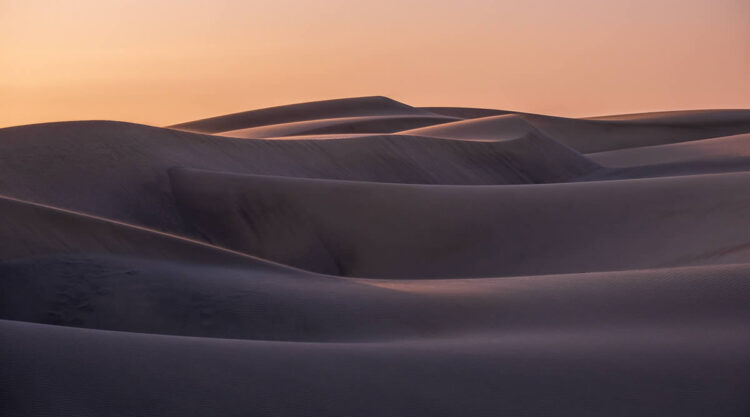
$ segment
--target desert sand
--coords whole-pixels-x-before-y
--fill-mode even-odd
[[[111,416],[746,416],[750,409],[750,110],[703,110],[604,116],[576,119],[501,110],[452,107],[414,107],[383,97],[360,97],[267,108],[162,127],[110,121],[75,121],[0,128],[0,415]]]

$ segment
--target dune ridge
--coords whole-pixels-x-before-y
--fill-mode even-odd
[[[319,119],[261,126],[222,132],[222,136],[242,138],[271,138],[298,135],[334,134],[387,133],[402,131],[408,129],[444,123],[461,119],[446,116],[408,115],[391,115],[389,116],[366,116]]]
[[[641,116],[582,119],[575,119],[524,113],[516,113],[485,117],[408,130],[400,133],[456,139],[467,139],[500,140],[527,130],[532,126],[559,141],[582,153],[592,153],[667,144],[750,132],[750,110],[707,110],[705,111],[673,112],[661,113],[651,117]]]
[[[72,253],[133,255],[161,259],[184,261],[199,259],[203,262],[230,265],[236,264],[253,267],[276,268],[288,268],[221,247],[217,247],[206,243],[137,226],[76,212],[0,196],[0,212],[2,216],[0,223],[0,261],[50,254],[61,255]]]
[[[437,116],[436,114],[401,103],[386,97],[378,96],[371,96],[320,101],[287,105],[230,114],[172,125],[170,128],[185,130],[203,133],[216,133],[261,126],[310,120],[364,116],[405,115],[414,115]]]
[[[730,158],[734,159],[750,157],[750,134],[735,135],[663,145],[619,150],[592,154],[588,154],[588,158],[610,167],[626,167],[641,166],[653,164],[662,164],[706,160],[726,159]]]
[[[249,111],[162,127],[111,121],[75,121],[0,128],[0,414],[74,416],[460,416],[742,416],[750,413],[747,388],[750,384],[750,216],[750,110],[698,110],[571,118],[483,108],[411,106],[385,97],[375,96],[309,102]]]

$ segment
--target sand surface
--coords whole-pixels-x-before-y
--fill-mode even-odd
[[[673,112],[658,113],[652,116],[644,115],[614,116],[610,118],[576,119],[519,113],[477,118],[410,130],[404,133],[416,135],[468,140],[472,139],[501,140],[527,130],[538,129],[553,138],[583,153],[590,153],[667,144],[750,132],[750,110],[701,111]]]
[[[607,116],[573,119],[500,110],[453,107],[413,107],[381,96],[295,104],[215,117],[164,128],[109,121],[79,121],[0,128],[0,414],[11,416],[708,416],[740,417],[750,411],[750,110],[703,110]]]

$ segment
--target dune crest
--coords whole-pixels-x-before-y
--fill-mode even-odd
[[[503,140],[511,136],[536,129],[582,153],[591,153],[668,144],[715,137],[726,136],[750,132],[750,110],[707,110],[705,111],[675,112],[660,113],[653,116],[641,115],[602,117],[583,119],[575,119],[523,113],[516,113],[476,118],[406,131],[400,133],[457,139]]]
[[[366,116],[323,119],[278,124],[227,131],[220,134],[224,136],[242,138],[270,138],[297,135],[335,134],[352,134],[369,133],[373,134],[398,132],[414,127],[419,127],[445,123],[459,119],[445,116],[405,115],[393,115],[391,116]]]
[[[171,128],[203,133],[217,133],[268,125],[323,119],[363,116],[382,116],[409,115],[436,116],[436,114],[401,103],[386,97],[378,96],[373,96],[320,101],[287,105],[249,111],[220,116],[172,125]]]

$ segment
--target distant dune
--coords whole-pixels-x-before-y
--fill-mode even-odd
[[[704,139],[657,146],[642,147],[590,154],[588,156],[593,160],[612,167],[629,167],[695,161],[712,161],[725,159],[744,158],[750,157],[750,133],[730,136]]]
[[[589,153],[648,146],[661,145],[698,139],[732,135],[750,131],[750,110],[737,110],[717,111],[670,112],[660,113],[653,116],[641,115],[601,117],[589,119],[575,119],[520,113],[478,118],[411,130],[403,133],[425,136],[467,140],[499,140],[518,135],[533,127],[555,139],[583,153]]]
[[[294,104],[219,116],[170,126],[172,128],[205,133],[217,133],[262,126],[323,119],[371,116],[438,116],[438,114],[425,110],[409,106],[386,97],[375,96],[329,100],[307,103]]]
[[[419,186],[253,176],[183,170],[174,172],[175,196],[182,215],[213,243],[282,263],[327,274],[368,277],[447,277],[510,276],[650,268],[702,264],[750,262],[750,244],[746,231],[750,229],[750,201],[746,194],[750,173],[678,177],[538,186]]]
[[[461,119],[444,116],[404,115],[396,115],[392,116],[367,116],[321,119],[278,124],[227,131],[220,134],[224,136],[246,138],[274,138],[298,135],[361,133],[388,133],[402,131],[408,129],[444,123]]]
[[[188,416],[750,416],[750,282],[750,110],[703,110],[606,116],[575,119],[491,109],[452,107],[414,107],[383,97],[361,97],[280,106],[209,118],[164,128],[109,121],[79,121],[0,128],[0,415]]]

